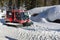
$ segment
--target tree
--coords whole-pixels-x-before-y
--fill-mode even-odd
[[[36,0],[25,0],[25,6],[27,10],[34,8],[36,6],[35,2],[36,4]]]
[[[22,0],[17,0],[17,7],[19,10],[20,6],[20,1]]]
[[[46,6],[46,0],[44,0],[44,6]]]
[[[9,0],[8,5],[10,11],[12,8],[12,0]]]
[[[36,0],[36,7],[40,7],[45,5],[47,3],[43,1],[45,0]]]
[[[59,2],[60,5],[60,0],[58,0]]]
[[[28,11],[29,10],[31,5],[29,4],[31,4],[31,0],[25,0],[25,7]]]
[[[0,4],[1,2],[1,7],[5,6],[4,5],[4,0],[0,0],[1,1]],[[1,12],[3,12],[3,8],[2,7]]]
[[[51,4],[54,5],[56,5],[57,0],[52,0]]]
[[[5,6],[4,5],[4,0],[1,0],[1,7]]]

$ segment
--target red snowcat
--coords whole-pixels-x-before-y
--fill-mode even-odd
[[[17,25],[30,26],[32,24],[33,24],[29,18],[29,13],[27,11],[21,10],[9,10],[11,11],[7,11],[5,20],[6,24],[11,25],[16,25],[17,27]]]

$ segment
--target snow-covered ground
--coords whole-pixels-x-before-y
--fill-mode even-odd
[[[25,40],[41,40],[39,39],[44,40],[60,40],[60,29],[59,31],[60,27],[60,24],[58,24],[52,23],[54,24],[50,23],[34,23],[34,25],[30,27],[24,27],[20,28],[8,27],[4,25],[0,25],[1,26],[0,29],[0,35],[1,33],[0,38],[2,39],[3,37],[3,40],[12,39]]]
[[[1,35],[0,35],[0,38],[1,40],[60,40],[60,24],[59,23],[52,23],[47,21],[46,19],[48,17],[48,18],[51,18],[52,14],[54,15],[56,15],[55,13],[57,11],[58,12],[58,14],[57,14],[58,16],[56,16],[57,19],[59,17],[59,9],[56,8],[59,8],[59,5],[56,6],[56,5],[55,6],[50,6],[50,7],[42,7],[40,9],[38,8],[35,9],[36,8],[32,9],[32,11],[30,10],[31,11],[31,15],[34,13],[36,13],[36,12],[39,13],[36,17],[33,17],[31,16],[32,22],[34,23],[33,25],[27,27],[15,28],[15,27],[7,26],[2,24],[0,20],[0,33]],[[49,13],[49,15],[46,14],[46,13]],[[43,12],[47,10],[47,12]],[[54,16],[54,20],[55,20],[55,16]],[[43,13],[43,14],[40,14],[40,13]],[[53,13],[51,14],[51,12]],[[36,22],[37,20],[38,22]],[[52,8],[50,9],[50,8]],[[33,10],[35,10],[33,11]],[[51,11],[51,10],[53,10]],[[54,11],[54,10],[56,10]],[[40,11],[38,12],[38,11]],[[1,18],[0,19],[1,20]],[[37,9],[37,10],[36,9]],[[39,9],[39,10],[38,9]],[[48,9],[49,9],[49,10]],[[56,9],[57,9],[57,10]],[[33,13],[32,12],[33,12]],[[49,16],[50,16],[50,17]]]
[[[9,39],[7,40],[13,39],[17,39],[18,35],[18,31],[17,33],[18,30],[16,28],[7,26],[0,23],[0,39],[5,40]]]

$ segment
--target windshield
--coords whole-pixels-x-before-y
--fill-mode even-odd
[[[21,14],[21,19],[23,19],[24,20],[29,18],[29,17],[27,12],[23,12],[19,14]]]
[[[16,12],[16,17],[18,20],[22,20],[20,19],[24,20],[29,18],[28,13],[29,12],[22,12],[20,13]]]

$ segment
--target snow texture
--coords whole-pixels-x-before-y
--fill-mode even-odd
[[[34,25],[30,27],[27,27],[19,28],[19,33],[18,40],[60,40],[60,24],[52,23],[38,23],[34,22]]]
[[[54,31],[30,31],[22,29],[20,29],[19,32],[19,36],[18,40],[60,40],[60,32]]]

